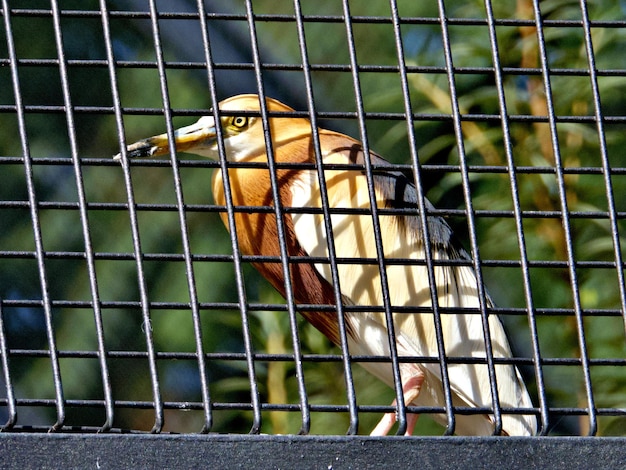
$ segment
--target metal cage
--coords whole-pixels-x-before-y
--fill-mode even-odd
[[[315,467],[326,450],[337,454],[336,466],[399,462],[393,451],[418,458],[433,449],[432,467],[447,461],[547,464],[556,450],[564,468],[585,452],[616,464],[623,456],[623,440],[577,439],[573,436],[623,436],[626,432],[626,294],[623,253],[626,178],[625,141],[626,70],[622,57],[626,34],[623,4],[519,0],[502,5],[485,2],[240,1],[40,1],[24,6],[3,0],[0,57],[0,361],[0,445],[14,464],[34,442],[48,443],[48,451],[80,460],[101,450],[110,462],[121,462],[113,446],[136,453],[138,443],[120,433],[186,434],[189,440],[159,441],[144,435],[140,445],[160,453],[162,465],[187,450],[185,465],[201,462],[202,439],[213,440],[215,465],[229,465],[223,457],[237,442],[265,457],[267,466],[283,461]],[[498,304],[482,312],[502,317],[515,351],[514,360],[530,387],[541,436],[571,436],[571,441],[535,439],[544,447],[523,452],[524,439],[408,439],[244,437],[240,434],[362,434],[386,411],[396,394],[361,371],[357,364],[374,360],[334,348],[295,314],[301,309],[343,310],[351,307],[297,305],[291,297],[284,302],[250,266],[250,262],[306,263],[288,258],[263,260],[240,253],[236,236],[228,236],[217,215],[245,209],[215,205],[210,197],[210,172],[226,163],[186,157],[133,161],[125,169],[111,158],[127,144],[208,114],[218,100],[243,92],[278,98],[318,124],[353,136],[414,177],[472,254],[474,268]],[[409,409],[423,415],[423,434],[444,435],[447,430],[427,420],[430,413],[445,413],[453,427],[456,409]],[[267,206],[280,217],[298,209]],[[289,450],[306,453],[311,460],[293,460]],[[475,446],[465,455],[448,442]],[[370,447],[361,453],[349,445],[363,441]],[[94,442],[84,433],[113,434]],[[446,355],[427,359],[446,365]]]

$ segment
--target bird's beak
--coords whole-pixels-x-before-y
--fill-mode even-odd
[[[193,124],[179,129],[174,132],[175,146],[177,152],[184,152],[199,148],[207,148],[215,144],[216,138],[215,122],[213,117],[207,116],[202,118]],[[170,151],[169,140],[167,134],[161,134],[144,139],[127,146],[127,154],[128,158],[135,158],[159,156],[166,154]],[[121,160],[121,152],[113,156],[114,160]]]

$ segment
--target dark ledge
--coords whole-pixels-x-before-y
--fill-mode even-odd
[[[264,469],[268,468],[319,469],[416,468],[422,469],[433,468],[529,469],[543,468],[572,470],[578,468],[623,468],[626,464],[626,438],[546,437],[533,438],[399,437],[382,438],[335,436],[203,435],[72,434],[0,433],[0,468],[88,468],[97,469],[148,468],[221,468]]]

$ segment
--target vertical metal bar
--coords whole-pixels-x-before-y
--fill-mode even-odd
[[[466,212],[470,244],[476,279],[485,346],[486,358],[492,398],[494,421],[494,434],[499,435],[502,431],[502,420],[493,355],[493,351],[486,307],[486,295],[482,275],[479,249],[477,240],[472,199],[470,188],[469,173],[467,165],[462,126],[454,73],[454,66],[444,0],[439,0],[438,2],[448,84],[450,91],[452,115],[456,139]]]
[[[249,26],[254,69],[260,104],[261,116],[265,139],[268,167],[270,175],[271,186],[280,250],[280,255],[285,283],[285,294],[289,316],[298,388],[302,419],[300,434],[307,434],[310,430],[310,412],[304,377],[301,348],[297,325],[296,310],[294,295],[294,288],[291,278],[289,264],[289,255],[286,244],[286,232],[283,217],[284,213],[280,197],[279,186],[270,130],[262,73],[262,65],[260,57],[252,0],[246,0],[246,14]]]
[[[342,295],[338,270],[329,202],[325,177],[323,157],[320,145],[317,118],[314,105],[313,88],[310,63],[307,50],[305,33],[300,0],[294,0],[295,15],[307,97],[309,116],[311,122],[312,138],[319,184],[328,249],[332,280],[336,304],[336,311],[339,328],[340,342],[346,386],[346,390],[350,419],[350,424],[347,434],[354,434],[358,433],[358,412],[346,329],[344,307],[342,303]]]
[[[621,247],[614,193],[611,176],[611,168],[607,148],[606,137],[604,127],[604,119],[598,82],[590,23],[587,5],[587,1],[580,0],[585,41],[585,45],[589,66],[589,71],[594,107],[595,120],[598,132],[600,152],[607,202],[611,232],[615,257],[615,262],[619,288],[621,309],[624,323],[625,333],[626,331],[626,282],[624,274],[624,264]]]
[[[196,346],[196,359],[197,359],[203,399],[203,407],[205,423],[200,431],[208,433],[207,420],[210,421],[210,403],[208,393],[208,380],[203,347],[202,331],[198,299],[186,218],[185,206],[179,168],[177,162],[175,148],[171,144],[170,152],[179,219],[179,224],[181,232],[181,239],[185,264],[190,308],[191,308]],[[155,1],[150,1],[150,7],[152,28],[158,67],[167,130],[169,142],[174,142],[171,110],[166,78],[165,65],[161,43],[158,22],[158,14]]]
[[[248,374],[251,390],[251,401],[253,412],[253,424],[249,433],[255,434],[259,432],[262,424],[261,409],[258,387],[256,380],[255,365],[248,319],[249,315],[247,298],[242,265],[242,254],[240,250],[237,234],[232,193],[228,171],[228,165],[223,135],[223,128],[216,123],[215,129],[216,130],[220,169],[222,176],[231,245],[233,253],[233,263],[237,288],[239,310],[241,314],[244,344]],[[219,108],[214,64],[207,20],[207,16],[203,0],[198,0],[197,4],[201,25],[208,86],[213,106],[212,110],[215,122],[220,123],[220,112]]]
[[[425,259],[429,282],[435,330],[437,340],[439,365],[441,370],[447,422],[446,435],[454,434],[455,424],[455,417],[453,410],[451,386],[449,378],[447,357],[446,356],[438,297],[434,265],[430,240],[428,217],[421,175],[421,166],[417,149],[415,132],[408,80],[398,7],[396,0],[390,0],[390,5],[394,30],[394,37],[398,59],[407,127],[407,134],[410,145],[410,151],[416,190],[421,228],[423,233]]]
[[[584,320],[578,286],[574,249],[572,242],[572,232],[570,224],[567,197],[567,191],[564,180],[564,173],[561,159],[554,106],[552,94],[549,65],[548,61],[539,0],[533,0],[533,5],[542,73],[548,110],[548,119],[551,133],[552,147],[554,154],[556,176],[562,216],[562,224],[565,236],[568,269],[577,326],[577,330],[584,380],[585,390],[587,398],[589,425],[588,435],[595,435],[597,431],[597,418],[591,380],[590,367],[584,329]]]
[[[101,428],[102,431],[107,431],[113,424],[113,402],[107,360],[107,354],[104,336],[101,305],[96,274],[94,252],[91,239],[86,198],[78,147],[75,130],[75,123],[67,67],[67,61],[65,56],[59,6],[57,1],[52,1],[52,12],[57,52],[59,59],[59,68],[68,129],[68,135],[77,191],[79,211],[85,249],[85,258],[87,267],[98,346],[98,356],[104,395],[106,419]]]
[[[102,18],[103,33],[107,58],[107,62],[111,87],[111,91],[113,99],[113,105],[118,132],[124,153],[126,147],[124,143],[124,132],[121,101],[117,79],[110,26],[110,21],[108,8],[106,4],[106,0],[100,0],[100,7]],[[127,188],[131,188],[130,179],[130,173],[125,166],[125,176],[129,176],[126,184]],[[137,254],[141,253],[141,249],[136,250],[136,259],[139,260],[140,258]],[[137,229],[136,235],[137,247],[139,240]],[[136,217],[135,222],[131,222],[131,226],[136,226]],[[134,211],[134,202],[128,205],[133,207]],[[145,288],[139,290],[145,293]],[[147,300],[145,304],[142,300],[142,305],[147,305]],[[128,201],[132,201],[131,196]],[[109,395],[111,394],[109,385]]]
[[[11,379],[9,360],[9,349],[5,332],[3,316],[3,301],[0,297],[0,356],[3,378],[6,390],[7,414],[8,415],[7,420],[3,425],[0,425],[0,431],[10,431],[17,422],[17,415],[16,402]]]
[[[523,280],[524,293],[527,309],[527,313],[532,342],[536,384],[539,398],[539,406],[541,413],[541,424],[540,436],[548,433],[549,421],[548,406],[545,387],[536,319],[536,311],[532,294],[529,265],[524,232],[521,205],[511,138],[502,70],[499,54],[495,22],[491,0],[485,0],[485,4],[490,40],[495,79],[503,133],[503,140],[508,169],[516,230],[520,252],[520,261]]]
[[[150,310],[150,305],[145,274],[137,212],[129,163],[127,154],[122,115],[117,86],[111,86],[115,98],[117,94],[116,105],[116,121],[120,146],[122,167],[127,195],[128,207],[133,245],[133,252],[137,270],[138,285],[145,337],[146,341],[147,354],[155,413],[155,420],[151,432],[156,433],[160,432],[163,426],[163,404],[158,376]],[[113,61],[109,58],[109,63],[114,65]],[[117,82],[112,81],[112,85]]]
[[[380,277],[383,305],[389,342],[392,371],[396,396],[398,429],[396,434],[401,435],[405,433],[407,429],[406,404],[404,400],[402,379],[400,371],[400,363],[397,351],[396,338],[391,301],[389,291],[389,281],[387,275],[385,258],[374,184],[369,145],[368,143],[364,109],[359,76],[359,67],[357,58],[349,4],[348,0],[342,0],[344,20],[346,29],[352,76],[357,112],[358,121],[367,180],[378,265]]]
[[[24,105],[22,101],[20,84],[18,72],[18,61],[16,55],[10,18],[10,12],[8,0],[2,0],[9,58],[11,70],[12,83],[14,91],[20,140],[21,142],[28,196],[28,202],[33,230],[36,258],[39,277],[49,350],[55,393],[55,402],[57,415],[55,424],[51,427],[51,431],[61,430],[65,420],[65,402],[52,316],[52,303],[50,298],[45,259],[46,257],[43,245],[41,226],[39,218],[38,203],[34,184],[32,158],[30,154],[26,129]]]

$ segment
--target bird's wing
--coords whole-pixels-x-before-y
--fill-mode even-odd
[[[383,298],[372,219],[367,177],[361,169],[343,169],[325,169],[325,180],[331,213],[335,252],[343,262],[338,263],[341,292],[356,305],[383,306]],[[442,218],[431,216],[428,221],[432,255],[435,261],[464,260],[466,265],[434,265],[438,302],[445,312],[441,314],[446,357],[485,357],[485,344],[475,276],[467,253],[455,242],[451,229]],[[407,215],[386,214],[379,217],[391,306],[431,307],[432,303],[424,252],[422,232],[417,214]],[[398,352],[402,355],[439,357],[432,313],[410,314],[394,313]],[[448,371],[453,393],[464,405],[486,407],[493,406],[487,364],[450,364]],[[375,170],[373,180],[378,208],[417,209],[416,187],[401,172]],[[361,312],[350,316],[351,327],[362,340],[354,343],[363,350],[350,352],[357,354],[389,355],[389,347],[386,335],[384,314],[377,312]],[[328,243],[322,214],[294,213],[292,217],[298,242],[308,254],[314,257],[328,257]],[[363,164],[363,155],[360,144],[345,136],[321,130],[320,139],[325,165]],[[508,365],[497,365],[496,370],[500,402],[505,407],[532,406],[524,385],[515,367]],[[293,207],[321,207],[320,188],[317,173],[312,170],[303,172],[291,187]],[[489,324],[494,357],[511,357],[510,348],[501,323],[496,316],[490,315]],[[430,384],[421,392],[442,404],[441,385]],[[372,371],[387,383],[393,383],[388,366],[371,366]],[[327,281],[333,282],[329,263],[317,263],[315,268]],[[423,363],[428,375],[442,381],[438,363]],[[389,165],[381,158],[372,154],[372,163],[377,166]],[[445,308],[474,309],[461,314],[446,312]],[[380,341],[372,341],[373,331],[378,331]]]

